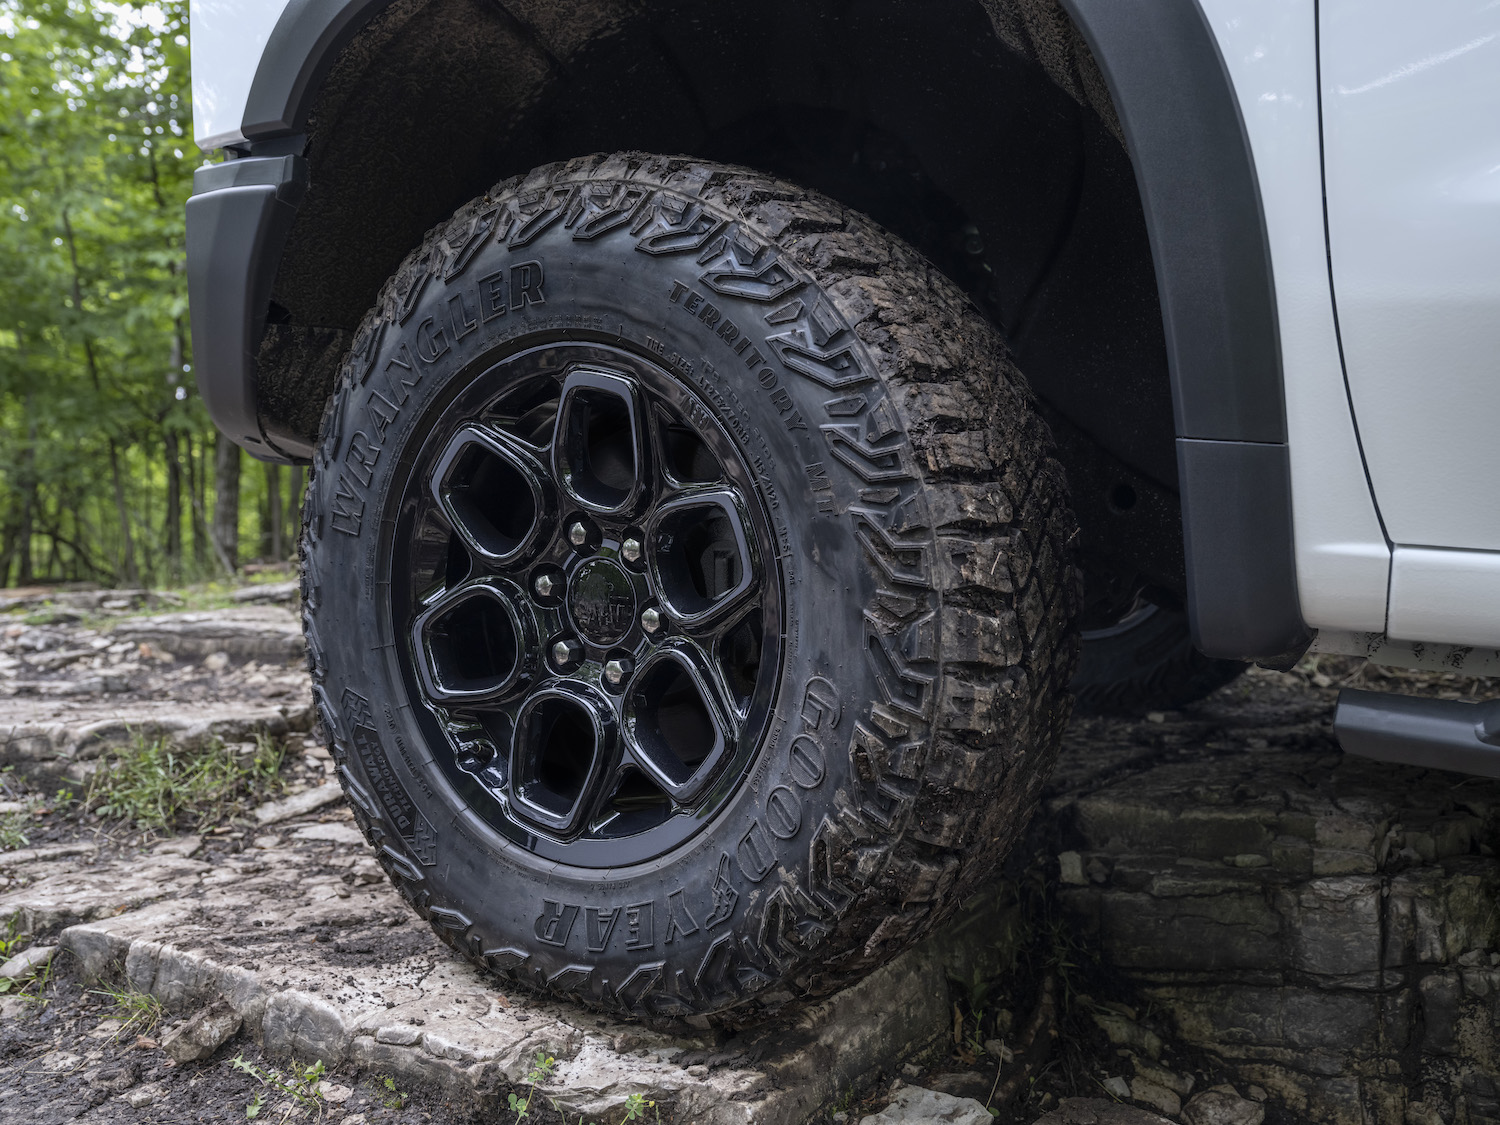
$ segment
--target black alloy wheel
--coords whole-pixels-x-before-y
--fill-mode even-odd
[[[649,860],[690,838],[736,788],[766,725],[779,657],[781,588],[767,520],[742,457],[701,401],[656,363],[608,346],[565,342],[511,355],[474,380],[444,411],[413,459],[393,533],[392,602],[396,622],[409,622],[407,688],[424,703],[423,725],[451,782],[499,833],[537,855],[583,867],[607,868]]]

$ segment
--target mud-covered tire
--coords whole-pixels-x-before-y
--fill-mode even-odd
[[[1235,680],[1248,666],[1242,662],[1207,657],[1195,648],[1186,614],[1145,602],[1113,627],[1084,632],[1080,660],[1072,684],[1079,713],[1132,718],[1156,710],[1171,710],[1199,700]]]
[[[573,159],[500,184],[433,231],[400,267],[359,330],[324,419],[307,499],[302,547],[305,628],[318,708],[355,816],[398,890],[451,947],[516,984],[654,1021],[714,1012],[736,1025],[856,980],[941,923],[1002,859],[1034,808],[1067,716],[1081,587],[1070,556],[1075,527],[1047,431],[995,331],[914,250],[832,201],[745,169],[637,154]],[[592,836],[575,843],[512,831],[520,797],[476,783],[489,752],[497,785],[532,767],[509,759],[500,734],[470,757],[467,742],[494,730],[450,707],[440,725],[411,668],[426,657],[403,614],[450,593],[406,597],[398,566],[436,533],[403,524],[425,496],[412,474],[489,370],[544,347],[597,349],[607,366],[670,373],[683,407],[747,466],[745,526],[762,520],[773,550],[743,555],[765,580],[780,624],[754,668],[768,692],[764,728],[741,734],[746,753],[718,782],[714,811],[659,855],[602,865]],[[435,582],[475,582],[473,553],[434,569]],[[658,803],[652,815],[677,828],[685,815]],[[547,678],[545,652],[516,674]]]

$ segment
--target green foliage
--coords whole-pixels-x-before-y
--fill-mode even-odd
[[[133,1031],[136,1035],[149,1036],[165,1016],[165,1010],[160,1001],[153,995],[126,987],[106,983],[97,988],[89,990],[91,994],[105,998],[114,1017],[122,1022],[115,1034],[115,1040]]]
[[[531,1104],[536,1092],[537,1085],[551,1077],[555,1070],[556,1059],[539,1050],[525,1080],[530,1087],[524,1100],[512,1091],[508,1097],[509,1108],[515,1115],[514,1122],[521,1122],[529,1113]]]
[[[230,1065],[258,1080],[263,1088],[245,1108],[247,1118],[256,1119],[266,1103],[266,1090],[288,1096],[290,1100],[289,1110],[298,1108],[316,1112],[321,1120],[324,1097],[319,1086],[327,1070],[321,1059],[307,1066],[292,1061],[287,1072],[274,1067],[263,1068],[245,1059],[242,1052],[232,1060]],[[290,1117],[289,1112],[283,1115],[283,1121]]]
[[[0,814],[0,852],[25,847],[30,843],[26,830],[32,818],[32,810],[24,789],[15,779],[12,765],[0,769],[0,800],[23,804],[22,808]]]
[[[654,1108],[656,1104],[654,1100],[649,1100],[639,1093],[632,1093],[627,1098],[625,1105],[626,1113],[623,1121],[644,1120],[647,1108]]]
[[[399,1110],[403,1108],[410,1097],[409,1093],[399,1090],[393,1077],[386,1075],[381,1077],[379,1090],[377,1094],[384,1108],[392,1110]]]
[[[137,735],[130,746],[102,763],[91,778],[84,802],[101,816],[129,821],[141,829],[169,829],[187,823],[203,824],[221,821],[246,804],[265,799],[280,788],[280,772],[287,754],[283,745],[263,735],[257,739],[253,753],[245,753],[216,739],[192,750],[175,746],[163,739],[150,740]]]
[[[30,943],[31,935],[21,931],[21,915],[13,912],[7,920],[4,935],[0,937],[0,961],[6,960],[20,952]],[[0,978],[0,994],[9,993],[18,982],[10,978]]]
[[[237,548],[259,555],[260,540],[241,524],[239,540],[226,553],[211,544],[215,434],[194,386],[185,279],[184,210],[195,169],[209,161],[191,140],[187,0],[103,4],[81,0],[0,0],[0,586],[44,581],[165,582],[222,573],[222,561]],[[246,473],[238,511],[249,516],[265,503],[270,471]],[[276,476],[278,494],[292,474]]]

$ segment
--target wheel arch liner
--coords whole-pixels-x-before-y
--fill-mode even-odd
[[[1163,317],[1177,434],[1190,614],[1196,645],[1210,657],[1270,660],[1302,649],[1310,639],[1296,599],[1290,481],[1279,337],[1269,250],[1252,156],[1231,80],[1198,0],[1061,0],[1100,66],[1121,120],[1146,217]]]

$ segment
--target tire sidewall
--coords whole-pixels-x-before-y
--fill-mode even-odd
[[[325,712],[332,711],[350,794],[399,887],[458,949],[519,980],[642,1014],[666,1016],[728,1004],[784,978],[836,922],[854,889],[820,878],[819,829],[864,803],[847,748],[858,717],[891,692],[871,658],[865,617],[880,584],[860,541],[880,512],[860,516],[861,508],[923,502],[915,476],[892,476],[871,499],[871,482],[850,467],[848,452],[875,437],[899,466],[905,437],[881,418],[877,368],[826,294],[763,234],[723,213],[718,237],[740,237],[751,263],[769,254],[782,264],[756,282],[718,277],[699,260],[713,242],[670,253],[641,252],[645,235],[622,222],[588,238],[562,214],[523,240],[486,231],[477,249],[464,245],[464,229],[482,227],[484,202],[465,210],[403,268],[376,319],[358,336],[341,394],[320,443],[316,512],[316,636]],[[390,619],[390,542],[414,457],[435,417],[474,378],[505,354],[559,339],[594,341],[633,353],[669,370],[708,406],[741,450],[776,544],[784,634],[768,727],[741,786],[696,837],[650,862],[611,871],[547,862],[508,841],[462,798],[437,765],[401,666],[405,626]],[[869,378],[834,389],[790,369],[774,338],[793,335],[820,353],[841,342]],[[876,826],[892,838],[900,832],[899,814]],[[915,716],[905,738],[926,733]]]

